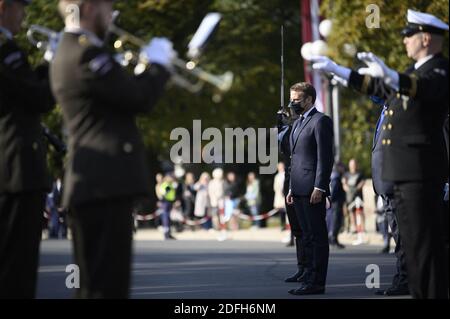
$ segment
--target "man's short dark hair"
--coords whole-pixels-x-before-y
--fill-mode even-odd
[[[316,91],[315,89],[310,83],[306,82],[300,82],[291,86],[290,90],[292,91],[299,92],[303,92],[305,95],[305,97],[311,97],[312,99],[312,103],[315,103],[316,97]]]

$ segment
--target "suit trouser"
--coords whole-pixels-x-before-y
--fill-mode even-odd
[[[75,258],[75,263],[80,267],[80,287],[77,291],[76,298],[127,298],[129,293],[133,223],[132,214],[132,200],[128,198],[101,200],[75,206],[69,212],[69,220],[73,233],[73,242]]]
[[[173,206],[173,202],[172,202],[164,200],[162,202],[162,207],[163,211],[161,216],[163,228],[164,230],[164,236],[167,240],[171,235],[171,225],[170,214]]]
[[[407,267],[410,292],[414,298],[448,298],[448,253],[445,248],[442,232],[442,194],[443,184],[432,181],[425,181],[421,182],[416,182],[396,183],[394,189],[395,201],[397,208],[399,228],[405,253]]]
[[[303,246],[302,238],[302,234],[299,221],[293,205],[288,205],[286,201],[286,196],[285,198],[285,203],[286,211],[291,229],[291,233],[295,236],[295,245],[296,249],[297,265],[300,271],[305,268],[305,254],[304,256],[305,249]],[[287,194],[289,187],[289,180],[290,179],[286,178],[284,184],[284,189],[285,195]]]
[[[343,204],[345,203],[337,201],[339,202],[332,202],[331,207],[333,213],[332,220],[332,226],[331,231],[332,235],[331,238],[333,243],[337,243],[338,241],[337,237],[338,239],[339,232],[342,227],[343,219]]]
[[[397,212],[393,195],[381,195],[383,202],[383,207],[385,215],[393,237],[396,244],[395,251],[396,259],[396,273],[393,279],[392,286],[408,287],[407,267],[406,262],[405,253],[403,247],[403,243],[399,232]]]
[[[296,214],[302,230],[302,237],[305,259],[305,271],[307,272],[306,283],[315,284],[325,286],[327,274],[329,251],[328,232],[326,224],[326,203],[324,198],[320,203],[314,205],[310,204],[310,196],[294,196],[294,205]]]
[[[42,234],[42,222],[45,199],[45,194],[42,192],[31,192],[27,193],[7,194],[0,194],[0,298],[34,298],[36,289],[37,273],[39,258],[39,247]]]

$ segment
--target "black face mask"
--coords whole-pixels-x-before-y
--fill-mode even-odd
[[[302,101],[296,102],[291,101],[289,104],[289,107],[298,115],[302,114],[304,111],[306,107],[306,101],[304,100],[300,100]]]

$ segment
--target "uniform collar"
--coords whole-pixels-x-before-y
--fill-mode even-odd
[[[12,34],[9,30],[5,28],[0,26],[0,33],[4,34],[5,35],[7,39],[11,40],[13,39],[13,35]]]
[[[431,54],[418,60],[414,65],[415,70],[417,70],[419,68],[434,56]]]
[[[86,35],[92,44],[98,47],[100,47],[104,45],[104,42],[96,35],[94,33],[84,29],[77,27],[65,27],[64,31],[67,33],[70,33],[80,35]]]

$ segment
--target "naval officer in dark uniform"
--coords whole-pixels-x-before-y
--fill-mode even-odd
[[[42,220],[46,192],[52,188],[46,165],[46,149],[43,139],[40,115],[51,110],[53,104],[48,78],[48,65],[43,65],[34,70],[29,65],[26,54],[20,49],[12,37],[20,31],[25,12],[25,6],[32,1],[0,0],[0,298],[33,298],[35,294],[39,250],[42,228]]]
[[[128,298],[129,288],[132,240],[132,202],[138,196],[148,196],[151,190],[144,145],[135,121],[137,114],[149,112],[162,94],[169,75],[172,60],[175,56],[171,42],[162,38],[153,39],[142,51],[151,63],[139,76],[129,75],[115,60],[102,41],[111,22],[113,1],[102,0],[94,1],[82,1],[60,0],[59,5],[60,11],[66,21],[66,27],[50,70],[51,84],[55,97],[62,108],[64,121],[69,133],[68,144],[68,158],[64,183],[63,205],[70,208],[69,214],[73,231],[75,260],[79,267],[81,280],[77,298]],[[66,14],[74,10],[67,10],[69,5],[78,5],[80,16],[79,24]]]
[[[399,228],[405,252],[410,291],[414,298],[448,298],[448,252],[445,248],[443,233],[448,226],[442,223],[443,202],[442,197],[445,179],[448,174],[448,166],[444,138],[442,128],[448,112],[449,94],[448,59],[442,55],[443,34],[448,30],[448,25],[434,16],[429,14],[408,10],[408,24],[402,32],[408,57],[416,62],[402,74],[389,68],[377,57],[371,53],[360,53],[357,57],[367,64],[368,68],[359,73],[338,65],[325,57],[316,57],[313,68],[333,73],[347,80],[352,87],[366,94],[378,96],[386,99],[389,109],[385,111],[383,147],[383,180],[394,182],[394,198],[397,209]]]
[[[378,119],[373,140],[371,165],[372,171],[372,177],[374,192],[382,198],[384,214],[392,233],[395,242],[396,268],[396,272],[393,278],[391,286],[385,289],[376,290],[376,294],[381,295],[395,296],[402,295],[409,295],[406,260],[403,245],[398,226],[398,219],[396,207],[394,199],[394,183],[383,179],[382,168],[383,170],[383,146],[382,141],[385,137],[386,129],[384,122],[385,116],[385,112],[388,108],[383,99],[373,96],[372,99],[375,103],[381,106],[381,113]]]

